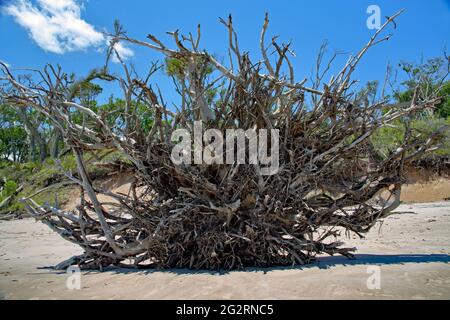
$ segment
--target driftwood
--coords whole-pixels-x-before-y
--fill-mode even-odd
[[[369,138],[378,129],[396,120],[434,106],[438,99],[419,100],[416,96],[408,105],[390,105],[384,100],[372,104],[355,99],[351,75],[367,50],[388,38],[379,38],[384,29],[392,23],[399,13],[388,19],[382,27],[356,55],[350,58],[341,71],[324,84],[319,65],[313,87],[305,87],[306,79],[296,82],[291,61],[290,44],[279,44],[276,37],[266,44],[267,16],[260,37],[261,61],[252,62],[248,53],[241,51],[231,17],[222,21],[228,32],[230,64],[224,64],[207,52],[199,49],[200,27],[197,35],[181,36],[178,31],[170,33],[175,43],[173,50],[151,34],[147,37],[150,42],[131,39],[118,28],[111,38],[110,56],[115,55],[122,65],[124,76],[108,75],[108,80],[117,81],[123,90],[126,104],[121,123],[109,122],[107,114],[94,111],[69,99],[70,84],[64,72],[58,67],[48,66],[40,72],[41,80],[35,85],[24,85],[3,65],[3,80],[15,89],[3,97],[15,107],[30,106],[47,116],[60,131],[75,155],[78,167],[77,175],[65,174],[83,190],[81,204],[70,212],[48,205],[38,205],[31,198],[23,199],[29,212],[69,241],[80,245],[85,251],[84,255],[73,258],[59,267],[75,264],[88,268],[102,268],[108,266],[211,269],[300,264],[311,263],[318,254],[340,254],[351,258],[355,248],[346,248],[339,239],[343,232],[353,232],[362,236],[380,219],[387,217],[399,205],[404,166],[426,152],[435,149],[444,128],[427,138],[408,130],[401,145],[384,159],[373,147]],[[279,129],[279,171],[272,175],[262,175],[259,165],[241,164],[174,164],[170,156],[174,145],[170,135],[177,129],[184,128],[192,130],[195,121],[201,121],[204,129]],[[174,77],[177,92],[182,96],[176,112],[168,108],[160,92],[149,85],[150,76],[155,70],[154,66],[147,77],[139,77],[121,58],[113,46],[119,41],[124,41],[160,52],[169,62],[172,58],[181,66]],[[126,157],[135,179],[128,194],[114,193],[94,186],[86,170],[83,152],[105,149],[115,150]],[[142,104],[153,114],[152,127],[146,131],[132,101]],[[70,117],[73,111],[82,112],[87,120],[79,124]],[[218,88],[218,98],[208,100],[207,92]],[[115,200],[106,204],[99,201],[99,194]],[[382,200],[378,197],[381,191],[387,191],[391,196]]]
[[[23,189],[23,185],[20,185],[12,194],[8,196],[0,202],[0,213],[1,213],[3,209],[11,204],[15,198]]]

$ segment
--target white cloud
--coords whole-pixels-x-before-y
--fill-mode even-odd
[[[105,36],[93,26],[81,18],[81,4],[75,0],[38,0],[33,3],[29,0],[17,0],[4,7],[4,11],[13,17],[17,23],[23,27],[28,31],[31,38],[43,49],[50,52],[61,54],[74,51],[85,50],[91,47],[98,47],[105,44]],[[132,50],[119,43],[116,48],[125,60],[134,54]]]
[[[122,60],[126,60],[134,56],[134,52],[129,48],[123,45],[123,43],[119,42],[114,45],[114,47],[115,49]],[[112,54],[112,61],[116,63],[119,63],[119,61],[116,55],[114,54]],[[111,45],[110,44],[110,40],[108,38],[106,42],[107,46]]]

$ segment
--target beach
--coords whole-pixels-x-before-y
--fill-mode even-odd
[[[0,222],[0,299],[7,299],[450,299],[450,201],[429,203],[403,204],[397,210],[405,213],[389,216],[382,225],[375,226],[363,240],[354,236],[344,240],[348,246],[357,246],[356,259],[352,261],[340,256],[320,257],[317,263],[305,266],[281,267],[262,269],[251,268],[239,271],[221,272],[178,270],[137,270],[113,268],[103,271],[82,271],[79,277],[79,289],[73,286],[74,274],[52,269],[56,264],[82,252],[81,248],[63,239],[41,223],[29,218],[18,220]]]

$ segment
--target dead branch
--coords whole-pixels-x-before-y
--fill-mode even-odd
[[[46,224],[66,239],[80,245],[86,253],[67,262],[97,268],[113,265],[137,267],[230,269],[248,266],[268,266],[310,263],[318,253],[341,254],[350,258],[355,248],[345,248],[338,239],[341,230],[354,232],[361,236],[398,206],[405,165],[436,146],[444,128],[431,137],[408,133],[397,150],[382,158],[369,140],[376,130],[402,117],[406,117],[436,104],[437,98],[415,99],[409,105],[389,105],[386,101],[357,105],[351,98],[352,73],[368,49],[386,38],[378,39],[383,30],[394,21],[399,13],[389,18],[383,26],[328,84],[320,88],[324,74],[317,71],[316,84],[311,88],[305,86],[306,79],[295,83],[294,71],[289,59],[289,45],[279,45],[273,37],[275,66],[271,63],[264,40],[268,27],[268,16],[264,22],[260,42],[263,61],[252,62],[249,55],[240,51],[231,18],[221,22],[227,27],[229,48],[237,61],[237,69],[222,64],[207,52],[199,50],[200,26],[195,39],[172,31],[174,50],[153,35],[147,36],[151,43],[130,38],[124,34],[111,35],[112,43],[124,41],[158,51],[167,58],[176,59],[184,66],[175,82],[177,91],[183,96],[176,112],[168,110],[160,92],[155,93],[149,83],[150,74],[142,79],[130,71],[116,51],[111,51],[121,62],[125,76],[114,80],[120,83],[127,101],[126,126],[106,122],[104,116],[71,100],[60,69],[45,69],[41,74],[43,79],[32,87],[21,84],[3,63],[1,80],[14,87],[13,93],[3,98],[18,108],[31,107],[47,116],[60,131],[76,157],[79,177],[67,177],[74,183],[78,183],[82,191],[82,203],[74,210],[67,212],[47,205],[39,206],[30,198],[23,199],[29,213]],[[264,177],[259,166],[247,164],[174,164],[169,156],[175,144],[170,138],[174,130],[182,128],[192,130],[198,119],[206,128],[218,129],[225,133],[227,129],[278,129],[280,139],[279,158],[280,168],[277,174]],[[115,150],[128,158],[135,179],[128,194],[118,194],[95,187],[85,168],[84,150]],[[130,109],[133,100],[143,103],[155,117],[147,132],[138,116]],[[88,120],[82,126],[70,116],[74,109],[83,113]],[[206,99],[206,91],[220,87],[220,99]],[[383,201],[376,201],[383,190],[390,195]],[[107,195],[114,200],[101,202],[100,194]],[[211,77],[207,70],[210,66],[215,72]],[[245,155],[250,150],[246,143]]]

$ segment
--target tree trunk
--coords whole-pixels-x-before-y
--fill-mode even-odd
[[[39,150],[39,161],[42,163],[46,158],[48,154],[47,151],[47,144],[45,140],[37,129],[38,125],[31,120],[29,115],[27,114],[26,109],[18,108],[19,112],[18,113],[20,117],[24,124],[24,126],[29,138],[33,161],[36,161],[36,148],[38,144]]]

